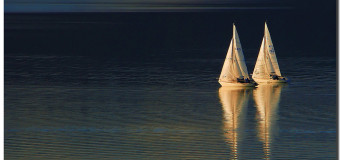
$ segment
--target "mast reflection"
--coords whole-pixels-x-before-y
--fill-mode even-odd
[[[225,87],[221,87],[219,90],[219,95],[220,101],[222,105],[223,111],[223,126],[224,134],[227,144],[229,144],[231,151],[231,155],[230,159],[238,159],[238,141],[240,138],[239,128],[244,124],[244,118],[245,118],[244,114],[246,107],[248,103],[249,93],[249,89],[245,88]]]
[[[278,105],[280,100],[281,91],[284,84],[260,84],[253,92],[254,99],[256,108],[257,108],[257,112],[256,117],[258,122],[257,127],[257,135],[259,139],[263,144],[264,159],[270,159],[271,151],[271,147],[273,130],[276,128],[275,123],[278,118],[278,114],[277,113],[278,109]]]

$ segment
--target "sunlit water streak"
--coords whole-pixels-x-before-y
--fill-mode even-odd
[[[258,85],[254,92],[253,92],[255,104],[257,109],[257,113],[256,118],[258,122],[257,128],[258,132],[258,136],[260,140],[263,144],[264,159],[270,159],[271,155],[271,145],[273,140],[272,137],[273,137],[272,133],[275,128],[273,128],[278,126],[274,125],[278,118],[277,112],[278,110],[278,106],[280,98],[281,90],[284,84],[264,84],[262,85]]]
[[[133,62],[125,61],[115,61],[76,56],[6,56],[5,64],[5,159],[12,159],[206,159],[226,159],[230,158],[247,159],[308,159],[312,158],[327,159],[334,159],[336,155],[336,81],[335,60],[331,58],[292,58],[279,59],[281,71],[292,80],[289,85],[263,87],[247,90],[223,91],[215,79],[219,74],[224,59],[177,59]],[[255,59],[248,58],[250,73],[253,68],[251,64]]]
[[[230,159],[238,159],[238,155],[243,153],[239,153],[239,147],[243,147],[238,145],[238,142],[242,139],[242,135],[238,132],[245,128],[241,128],[244,122],[245,115],[245,110],[248,105],[248,101],[249,91],[250,89],[230,87],[221,87],[219,90],[219,96],[223,109],[223,129],[225,133],[224,134],[226,138],[226,143],[230,145],[230,149],[231,155]]]

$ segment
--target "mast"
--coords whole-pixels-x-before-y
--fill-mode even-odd
[[[242,76],[242,73],[239,65],[237,59],[237,50],[234,49],[237,48],[236,45],[235,41],[236,39],[236,35],[237,33],[235,25],[233,23],[233,40],[232,38],[233,44],[233,50],[232,48],[233,53],[234,53],[232,57],[233,57],[233,65],[234,77],[236,78],[240,78],[238,77]]]
[[[278,63],[274,48],[271,38],[269,30],[266,23],[265,24],[265,29],[266,45],[267,55],[269,56],[271,65],[273,69],[273,71],[277,74],[275,75],[281,76],[281,74]]]
[[[241,44],[240,41],[236,28],[236,27],[233,23],[233,34],[234,44],[235,54],[235,58],[237,62],[239,73],[240,77],[241,75],[245,78],[249,78],[249,75],[247,70],[247,66],[246,66],[244,57]]]
[[[264,60],[266,65],[265,65],[267,73],[266,73],[268,77],[273,71],[275,73],[271,60],[271,58],[268,52],[269,48],[268,50],[268,41],[267,43],[268,39],[267,33],[266,30],[267,32],[266,27],[266,22],[265,25],[265,29],[264,33],[265,31],[264,37],[265,41],[264,42],[265,46],[264,44]]]

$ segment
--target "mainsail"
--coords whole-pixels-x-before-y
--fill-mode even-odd
[[[235,48],[234,46],[235,51],[236,55],[235,53],[236,60],[239,65],[242,75],[243,76],[245,77],[243,78],[249,78],[249,77],[243,53],[242,48],[240,41],[235,25],[233,25],[233,35],[234,39],[233,37],[235,44],[234,42]]]
[[[276,75],[281,76],[281,74],[277,60],[273,44],[271,38],[266,22],[265,25],[265,30],[266,44],[265,42],[266,46],[266,49],[271,61],[271,63],[276,74]]]
[[[281,76],[281,74],[277,60],[274,48],[270,35],[266,22],[265,25],[265,31],[260,50],[255,66],[253,74],[253,78],[269,78],[270,74],[274,73],[278,76]]]
[[[241,45],[237,31],[235,25],[233,25],[233,37],[230,43],[226,58],[223,65],[221,73],[219,79],[223,81],[236,81],[236,79],[241,77],[245,78],[249,78],[248,72],[247,69],[245,62],[243,53]]]

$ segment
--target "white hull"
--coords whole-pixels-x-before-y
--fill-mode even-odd
[[[253,79],[255,82],[260,84],[261,83],[287,83],[288,81],[288,80],[286,77],[285,80],[281,79],[277,80],[269,79],[253,78]]]
[[[256,85],[253,83],[244,83],[232,82],[228,82],[220,81],[218,82],[222,85],[220,86],[226,87],[224,86],[237,87],[253,87]]]

